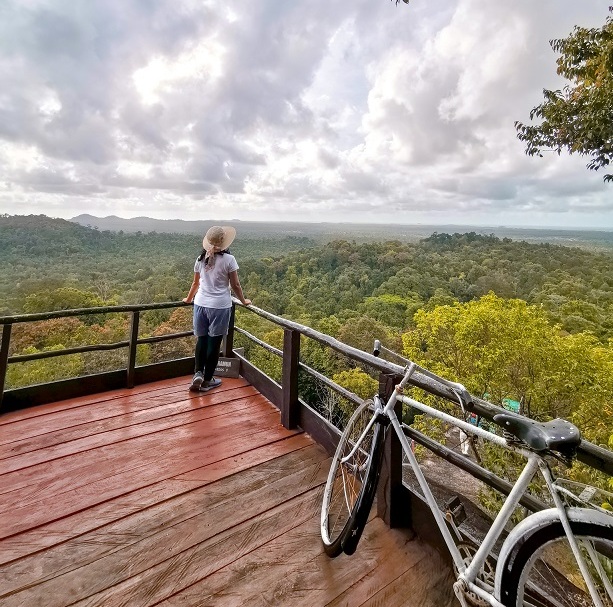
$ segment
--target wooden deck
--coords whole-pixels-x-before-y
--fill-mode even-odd
[[[404,531],[387,529],[380,519],[372,517],[355,556],[329,559],[322,551],[319,535],[319,507],[329,463],[328,455],[307,435],[281,427],[278,410],[242,379],[224,379],[222,386],[208,393],[194,394],[187,391],[187,377],[11,412],[0,417],[0,603],[1,607],[118,606],[189,606],[298,605],[303,606],[346,605],[440,607],[453,604],[450,573],[436,553]]]

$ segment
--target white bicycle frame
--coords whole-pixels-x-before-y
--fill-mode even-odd
[[[540,470],[553,498],[558,518],[561,522],[572,550],[594,601],[596,606],[603,607],[601,603],[576,539],[572,533],[566,509],[562,501],[547,464],[540,455],[507,442],[504,438],[426,405],[401,393],[416,367],[415,363],[410,363],[402,381],[384,406],[379,398],[375,398],[375,409],[388,417],[414,472],[427,503],[430,508],[458,571],[458,580],[454,585],[458,598],[463,601],[460,595],[458,584],[486,601],[494,607],[504,607],[500,601],[499,570],[496,571],[496,582],[494,591],[480,587],[477,577],[496,542],[503,532],[514,511],[535,475]],[[467,568],[442,514],[438,506],[394,410],[396,401],[400,401],[428,415],[458,427],[466,433],[480,437],[505,449],[522,455],[528,461]],[[352,453],[358,448],[363,438],[375,421],[375,414],[353,449]],[[514,543],[515,539],[511,533],[504,542],[501,552],[509,547],[507,543]],[[453,390],[457,389],[464,390],[463,386],[447,381],[443,382]],[[533,516],[537,525],[538,515],[531,515],[524,520],[528,524]],[[434,376],[440,382],[441,378]]]

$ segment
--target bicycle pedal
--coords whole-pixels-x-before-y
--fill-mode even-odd
[[[446,519],[448,514],[451,518],[453,523],[457,526],[461,524],[467,517],[465,509],[463,504],[458,496],[454,496],[445,503]]]
[[[588,486],[583,489],[583,491],[579,494],[578,499],[581,501],[585,502],[590,503],[595,494],[596,494],[597,490],[595,487]]]

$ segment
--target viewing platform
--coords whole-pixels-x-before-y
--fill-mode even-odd
[[[232,313],[229,331],[222,344],[221,357],[234,362],[235,375],[223,377],[223,385],[209,392],[193,393],[188,390],[195,359],[171,347],[162,359],[138,361],[139,351],[193,336],[191,330],[151,335],[140,331],[141,315],[187,306],[182,301],[68,310],[0,317],[0,607],[46,607],[290,605],[313,607],[341,605],[456,607],[450,557],[428,504],[405,476],[400,441],[394,433],[386,433],[375,505],[356,554],[330,559],[324,553],[320,537],[320,506],[330,461],[349,413],[365,401],[306,362],[300,347],[328,348],[349,365],[367,369],[378,377],[378,395],[387,400],[406,368],[313,329],[253,306]],[[31,352],[16,347],[22,325],[53,331],[53,320],[94,315],[128,315],[127,338],[109,343],[86,343]],[[472,507],[464,487],[451,487],[447,481],[462,473],[505,496],[511,491],[512,483],[413,426],[410,420],[401,427],[406,437],[449,467],[441,486],[439,509],[457,498],[468,515]],[[125,350],[111,365],[86,365],[87,375],[70,374],[50,381],[17,382],[8,375],[12,366],[65,356],[80,356]],[[613,475],[613,452],[582,439],[576,451],[578,461],[609,476]],[[410,385],[459,407],[457,393],[423,368],[411,374]],[[235,323],[243,313],[257,315],[283,332],[282,350]],[[461,407],[487,423],[506,409],[470,394]],[[519,502],[527,511],[537,512],[548,506],[527,493]],[[478,527],[462,527],[461,538],[478,544]],[[257,366],[261,350],[279,361]]]
[[[438,553],[407,530],[391,529],[373,512],[356,554],[329,559],[323,551],[319,532],[320,504],[330,460],[325,449],[299,428],[288,429],[282,425],[279,409],[243,378],[224,378],[222,386],[209,392],[193,393],[187,390],[191,377],[183,376],[7,412],[0,416],[1,523],[0,528],[0,603],[1,607],[120,606],[196,606],[291,605],[315,607],[336,605],[445,607],[457,604],[451,589],[452,572]]]

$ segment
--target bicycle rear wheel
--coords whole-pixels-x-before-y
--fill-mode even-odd
[[[519,547],[512,552],[503,567],[501,602],[508,607],[594,607],[599,604],[591,598],[586,581],[577,563],[560,522],[556,520],[531,534]],[[581,521],[571,521],[571,528],[578,541],[587,564],[602,607],[613,607],[613,516],[609,522],[601,516],[601,520]]]
[[[325,552],[332,557],[338,556],[343,550],[343,542],[354,528],[359,505],[362,511],[365,507],[364,500],[360,499],[363,493],[371,466],[373,451],[379,435],[380,424],[375,421],[364,435],[364,432],[374,415],[373,401],[368,401],[358,407],[350,419],[339,441],[331,466],[324,492],[321,515],[321,535]],[[362,439],[356,449],[360,437]]]

